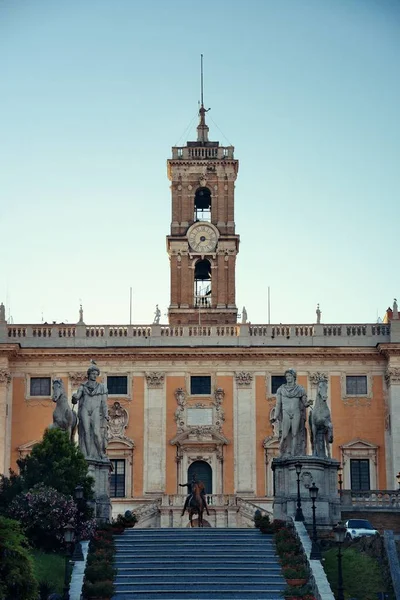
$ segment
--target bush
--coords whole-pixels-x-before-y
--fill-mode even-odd
[[[108,580],[113,580],[115,576],[116,571],[109,562],[103,561],[98,562],[87,566],[85,570],[85,578],[91,582],[101,581]]]
[[[85,581],[82,588],[84,599],[98,598],[110,598],[114,595],[115,591],[115,587],[113,581],[106,580],[93,583],[89,581]]]
[[[128,510],[127,510],[124,515],[120,514],[118,515],[116,520],[113,520],[113,521],[112,525],[118,528],[132,528],[136,524],[138,520],[135,514]]]
[[[62,494],[53,489],[41,485],[37,485],[29,491],[21,494],[14,499],[9,508],[9,515],[13,518],[22,522],[24,525],[25,532],[31,542],[35,547],[47,550],[56,550],[64,547],[64,527],[71,521],[75,525],[77,513],[77,508],[73,499]]]
[[[22,531],[20,524],[10,519],[0,517],[0,596],[1,600],[37,600],[38,590],[37,582],[34,575],[33,562],[28,550],[28,543]]]

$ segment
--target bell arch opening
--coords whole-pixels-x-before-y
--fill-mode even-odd
[[[201,187],[196,190],[195,194],[194,203],[194,221],[204,221],[211,222],[211,204],[212,198],[210,189],[205,187]]]
[[[205,260],[200,260],[195,264],[194,283],[194,302],[196,307],[211,307],[211,285],[212,281],[211,276],[211,264],[209,260],[203,259]]]

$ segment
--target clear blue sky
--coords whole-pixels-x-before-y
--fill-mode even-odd
[[[133,323],[151,323],[156,302],[165,314],[169,303],[169,266],[165,238],[170,228],[170,192],[165,163],[174,145],[196,137],[200,54],[204,53],[205,95],[211,139],[233,144],[240,164],[236,190],[236,228],[242,239],[237,266],[237,303],[240,310],[245,304],[251,323],[267,322],[267,287],[271,287],[271,322],[313,323],[317,301],[321,304],[323,322],[373,322],[400,293],[398,266],[400,163],[400,3],[396,0],[147,0],[0,0],[0,243],[1,247],[0,298],[17,322],[76,321],[81,298],[87,323],[127,323],[129,319],[129,287],[133,287]]]

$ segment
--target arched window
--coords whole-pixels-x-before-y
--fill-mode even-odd
[[[207,187],[201,187],[196,190],[194,202],[194,221],[206,221],[211,222],[211,192]]]
[[[202,307],[211,307],[211,263],[207,260],[200,260],[195,264],[194,285],[195,306]]]
[[[213,494],[212,485],[212,469],[210,465],[206,462],[201,460],[197,460],[191,464],[188,470],[188,480],[186,481],[191,481],[193,474],[195,473],[198,481],[202,481],[205,487],[206,494]]]

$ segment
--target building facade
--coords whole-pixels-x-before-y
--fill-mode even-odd
[[[184,493],[178,484],[187,482],[194,470],[205,483],[214,510],[210,525],[231,524],[238,510],[246,518],[246,502],[270,508],[273,494],[272,460],[278,453],[278,433],[272,421],[277,390],[287,368],[294,368],[310,399],[315,399],[318,379],[327,379],[334,436],[331,455],[343,464],[343,488],[357,491],[395,489],[400,463],[400,322],[396,303],[385,323],[355,324],[299,324],[275,325],[238,323],[235,293],[235,268],[239,245],[234,216],[234,189],[239,167],[232,147],[209,141],[204,109],[201,105],[197,140],[172,149],[172,158],[168,160],[168,176],[171,181],[172,220],[167,238],[171,277],[169,324],[129,325],[86,325],[81,311],[77,325],[51,324],[7,324],[3,304],[0,308],[0,472],[5,473],[40,440],[46,427],[52,422],[52,379],[62,378],[69,399],[84,379],[91,359],[96,360],[109,391],[108,455],[114,466],[110,482],[115,514],[131,507],[139,512],[145,527],[156,523],[156,514],[161,514],[162,526],[177,524]]]

